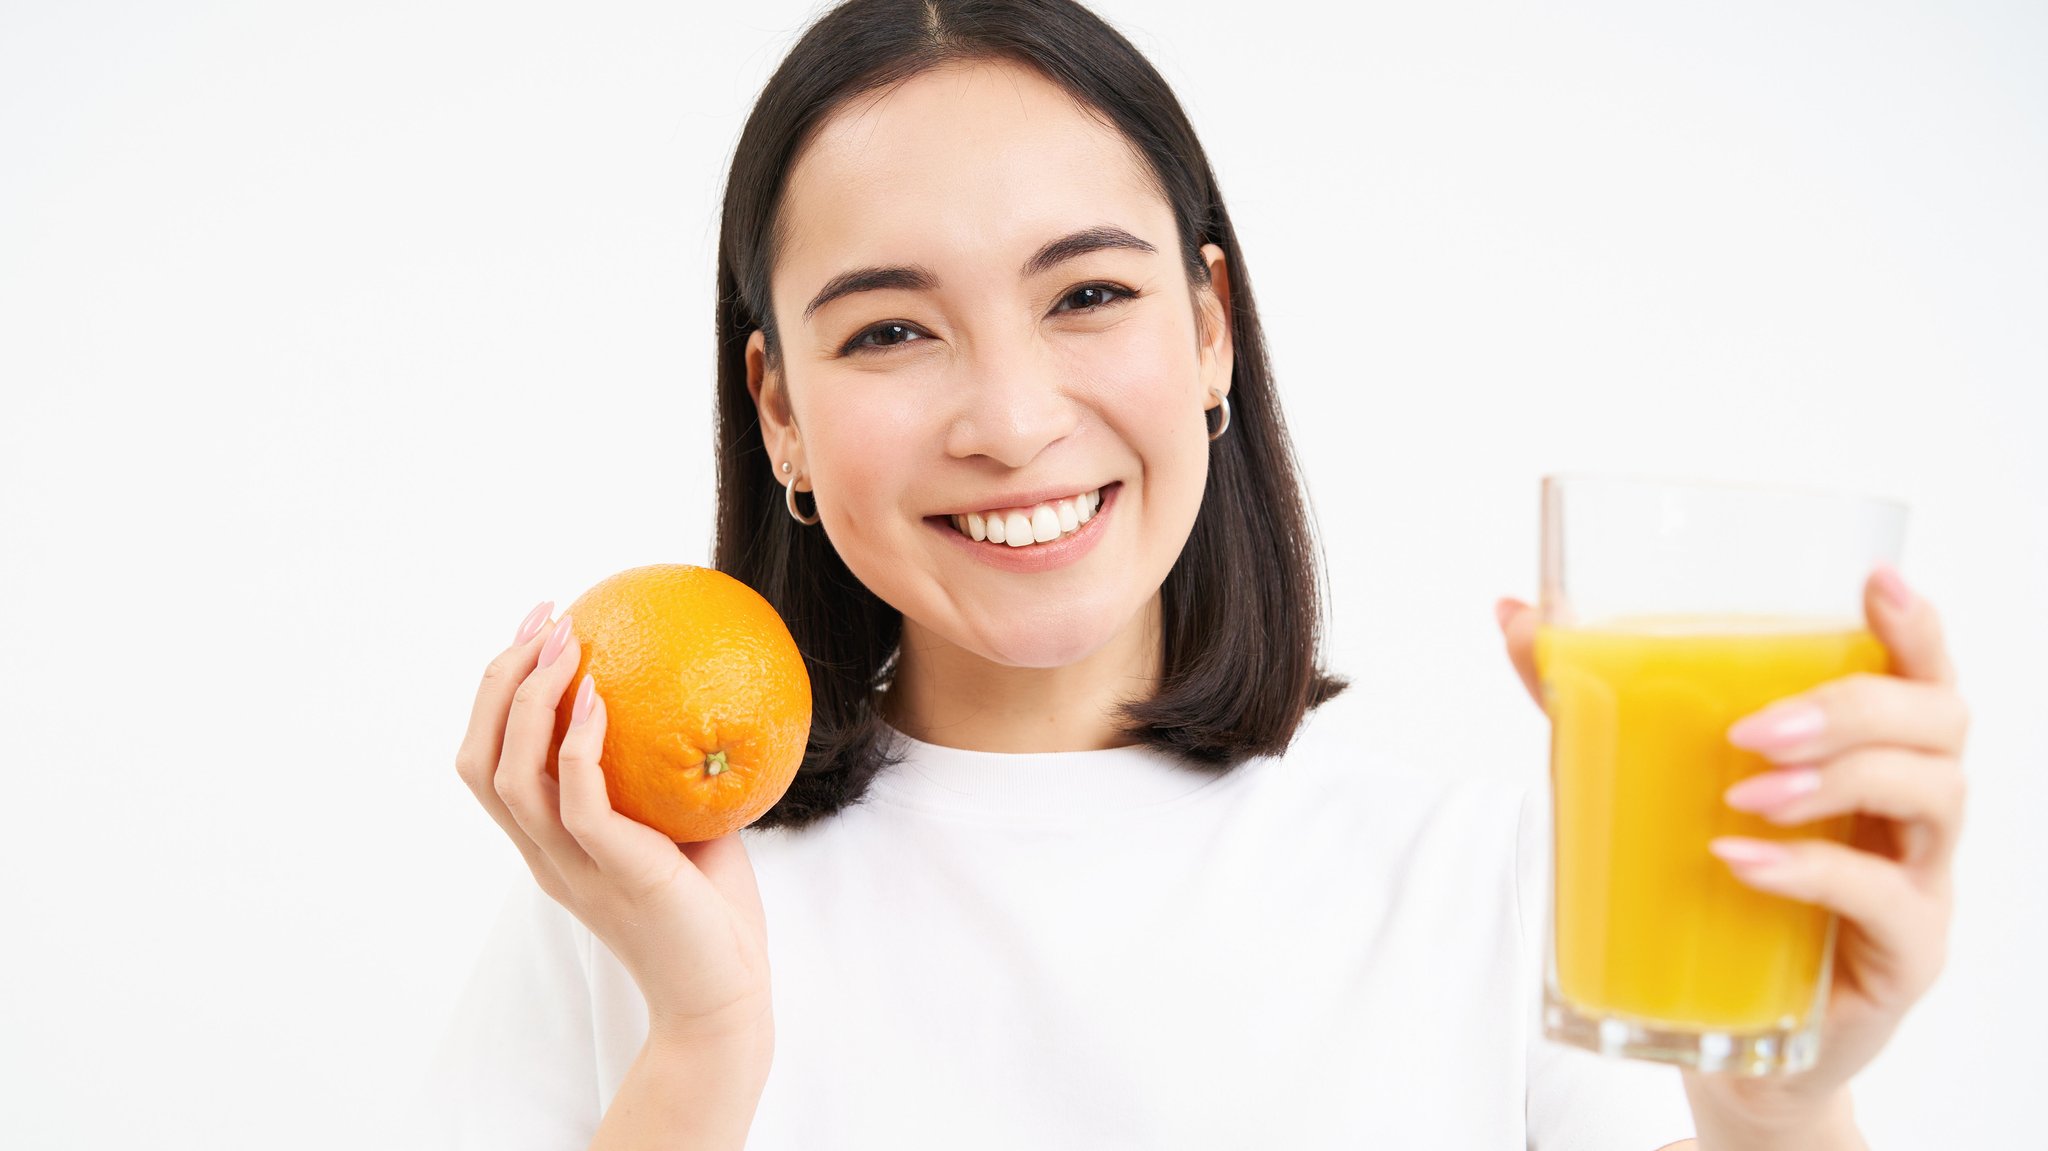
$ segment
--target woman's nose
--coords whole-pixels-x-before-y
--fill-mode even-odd
[[[1067,384],[1042,350],[1019,341],[990,349],[960,365],[963,377],[948,384],[947,392],[961,398],[948,433],[948,452],[957,458],[987,455],[1013,468],[1025,466],[1048,445],[1067,436],[1079,425],[1079,408],[1068,393]]]

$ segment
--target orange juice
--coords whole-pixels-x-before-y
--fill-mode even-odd
[[[1788,829],[1727,807],[1721,796],[1732,783],[1772,767],[1768,760],[1728,743],[1725,732],[1736,720],[1774,701],[1853,672],[1886,670],[1886,649],[1865,629],[1821,630],[1765,619],[1660,617],[1621,621],[1597,628],[1544,627],[1534,650],[1553,731],[1555,992],[1574,1007],[1597,1016],[1624,1016],[1675,1029],[1737,1033],[1804,1027],[1816,1006],[1833,925],[1827,911],[1747,888],[1707,848],[1720,834],[1776,839],[1847,835],[1849,817]]]

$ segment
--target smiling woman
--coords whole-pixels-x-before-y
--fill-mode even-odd
[[[785,59],[746,125],[727,186],[720,256],[718,566],[760,590],[785,616],[809,662],[818,701],[806,766],[762,826],[801,826],[851,804],[892,760],[893,733],[1000,753],[1077,751],[1143,744],[1217,771],[1284,748],[1307,712],[1345,687],[1320,667],[1319,567],[1242,257],[1212,171],[1172,93],[1130,44],[1076,5],[849,4],[825,16]]]
[[[1320,668],[1319,565],[1240,247],[1206,157],[1172,92],[1130,43],[1085,9],[1063,0],[851,0],[801,37],[763,91],[741,136],[726,189],[718,275],[718,567],[759,591],[787,621],[812,681],[810,744],[790,790],[751,828],[679,850],[611,810],[595,764],[605,709],[592,703],[564,741],[560,825],[538,769],[496,733],[566,691],[574,650],[525,628],[480,693],[465,776],[503,824],[532,828],[554,851],[520,841],[540,881],[501,921],[431,1087],[448,1146],[821,1148],[1362,1146],[1650,1151],[1692,1131],[1673,1069],[1623,1065],[1541,1041],[1535,1023],[1546,823],[1515,787],[1384,763],[1333,701],[1346,682]]]

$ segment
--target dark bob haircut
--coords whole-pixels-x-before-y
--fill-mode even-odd
[[[902,758],[874,697],[890,680],[902,627],[901,615],[853,576],[821,528],[801,525],[789,515],[749,390],[745,349],[752,329],[763,330],[771,366],[780,356],[770,290],[779,203],[787,175],[813,131],[845,102],[944,64],[995,59],[1029,66],[1114,123],[1143,156],[1171,208],[1191,286],[1209,282],[1200,247],[1215,242],[1226,255],[1234,352],[1229,430],[1211,444],[1205,492],[1190,537],[1162,585],[1163,676],[1155,696],[1122,704],[1119,728],[1131,739],[1218,772],[1287,747],[1306,713],[1349,686],[1320,667],[1319,564],[1242,254],[1205,153],[1170,87],[1133,45],[1096,15],[1070,0],[849,0],[821,16],[799,39],[762,91],[743,130],[725,188],[718,264],[718,503],[714,566],[757,590],[786,620],[812,678],[814,714],[804,761],[786,794],[753,827],[804,827],[859,800],[876,774]]]

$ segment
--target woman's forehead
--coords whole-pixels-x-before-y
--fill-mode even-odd
[[[800,292],[801,281],[824,280],[846,264],[933,263],[972,252],[1020,260],[1047,239],[1089,225],[1112,221],[1166,251],[1173,249],[1172,223],[1170,210],[1149,177],[1144,161],[1116,129],[1035,71],[1008,63],[980,62],[929,70],[886,90],[850,101],[823,124],[796,160],[780,209],[777,280]]]

